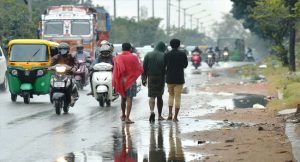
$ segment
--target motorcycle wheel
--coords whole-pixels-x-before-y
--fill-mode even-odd
[[[105,97],[101,96],[99,98],[99,105],[100,107],[104,107],[104,98]]]
[[[11,100],[12,102],[16,102],[17,98],[17,95],[15,94],[11,94]]]
[[[111,101],[109,100],[106,101],[106,106],[109,107],[111,106]]]
[[[61,113],[61,105],[60,101],[56,100],[54,102],[55,111],[57,115],[60,115]]]
[[[30,94],[26,95],[23,97],[24,101],[25,104],[29,104],[30,102],[30,95],[28,95]]]
[[[64,113],[68,113],[69,111],[69,106],[66,102],[65,100],[63,108]]]

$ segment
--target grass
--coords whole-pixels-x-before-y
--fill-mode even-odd
[[[254,65],[243,66],[242,70],[245,75],[253,76],[264,75],[267,79],[267,83],[269,84],[269,88],[268,90],[270,94],[277,94],[279,90],[280,91],[281,91],[283,95],[283,99],[274,99],[269,102],[267,106],[267,107],[272,109],[276,111],[288,108],[296,108],[299,103],[300,105],[300,74],[298,75],[295,73],[291,73],[288,69],[288,67],[285,67],[281,66],[281,62],[275,59],[277,58],[273,57],[270,57],[265,59],[265,60],[258,64],[253,66]],[[261,65],[263,64],[267,65],[267,68],[259,68],[259,65]],[[275,67],[273,66],[276,61],[276,63]]]

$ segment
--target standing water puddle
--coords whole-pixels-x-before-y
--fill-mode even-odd
[[[253,106],[258,105],[264,106],[264,107],[266,106],[268,102],[265,98],[266,97],[262,95],[246,94],[235,94],[235,96],[233,100],[234,104],[235,107],[238,108],[253,108]]]

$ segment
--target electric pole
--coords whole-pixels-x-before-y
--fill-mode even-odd
[[[178,27],[180,30],[180,11],[181,7],[180,2],[182,0],[178,0]]]
[[[140,21],[140,17],[139,13],[141,12],[139,12],[140,6],[140,0],[137,0],[137,21],[139,22]]]
[[[296,71],[295,58],[295,45],[296,37],[295,20],[294,16],[295,14],[295,5],[297,1],[298,0],[289,0],[289,12],[291,16],[290,15],[289,24],[289,70],[294,72]]]
[[[114,19],[116,19],[116,0],[114,0]]]
[[[154,0],[152,0],[152,18],[156,17],[155,16],[154,11]]]

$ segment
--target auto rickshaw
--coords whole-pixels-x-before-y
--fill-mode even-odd
[[[8,79],[9,90],[11,94],[11,98],[12,102],[16,102],[18,95],[24,98],[24,103],[29,104],[30,102],[30,98],[33,98],[33,95],[40,95],[49,94],[50,90],[50,79],[53,72],[47,70],[50,65],[51,67],[51,57],[58,53],[58,43],[45,40],[37,39],[16,39],[10,41],[8,45],[8,54],[7,65],[8,65],[6,74]]]

